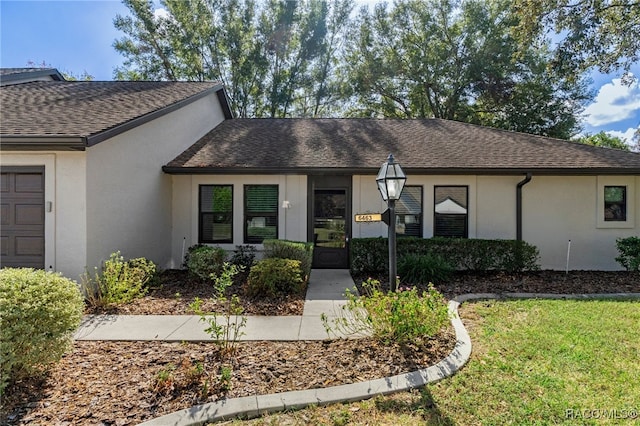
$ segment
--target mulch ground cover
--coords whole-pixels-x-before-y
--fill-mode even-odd
[[[0,425],[132,425],[171,412],[218,399],[339,385],[398,374],[434,364],[450,353],[456,341],[452,330],[447,329],[434,338],[410,347],[382,346],[371,339],[345,340],[318,342],[240,342],[234,356],[223,355],[214,343],[116,342],[76,342],[73,351],[68,354],[44,376],[12,384],[1,398]],[[570,272],[541,271],[527,274],[456,274],[446,283],[436,286],[448,299],[458,294],[487,292],[580,293],[597,293],[640,292],[640,273],[576,271]],[[126,306],[106,312],[121,314],[191,314],[188,305],[196,296],[207,300],[211,295],[211,286],[193,280],[181,271],[164,272],[159,283],[146,297]],[[292,298],[244,301],[248,314],[279,315],[300,315],[305,298]]]

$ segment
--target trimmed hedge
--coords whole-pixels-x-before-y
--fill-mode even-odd
[[[82,295],[76,283],[56,273],[26,268],[0,268],[0,396],[10,382],[41,373],[54,363],[60,360],[63,354],[72,347],[74,332],[80,323],[84,305]]]
[[[290,259],[297,260],[301,262],[300,266],[303,272],[305,282],[310,276],[313,257],[313,243],[296,241],[271,239],[263,241],[264,249],[264,258],[271,258]]]
[[[476,271],[499,270],[511,272],[538,270],[539,252],[536,247],[525,242],[512,240],[494,240],[451,238],[434,237],[429,239],[413,238],[401,238],[397,240],[397,252],[398,258],[407,254],[438,256],[443,258],[456,270],[467,270]],[[353,273],[373,274],[388,273],[388,242],[386,238],[378,237],[376,238],[357,238],[351,240],[351,269]]]

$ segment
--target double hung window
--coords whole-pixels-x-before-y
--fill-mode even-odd
[[[199,243],[233,243],[233,185],[200,185],[199,190]]]
[[[422,237],[422,186],[405,186],[400,198],[396,203],[396,232],[398,236]]]
[[[434,236],[468,238],[468,186],[435,186],[434,191]]]
[[[249,244],[258,244],[262,243],[264,239],[274,239],[278,238],[278,185],[244,185],[244,243]]]

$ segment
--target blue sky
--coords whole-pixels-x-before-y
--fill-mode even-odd
[[[128,10],[120,1],[103,0],[63,1],[0,0],[0,67],[25,67],[30,61],[37,66],[43,62],[62,71],[78,75],[86,71],[97,80],[111,80],[114,68],[122,64],[122,58],[112,46],[115,39],[123,36],[113,27],[113,20],[116,14],[127,14]],[[640,83],[636,82],[631,86],[622,85],[618,75],[602,75],[595,72],[592,77],[595,101],[585,109],[584,131],[590,133],[596,133],[602,130],[629,140],[640,123]],[[640,76],[640,64],[636,64],[632,70],[636,76]],[[363,0],[370,3],[375,0]]]

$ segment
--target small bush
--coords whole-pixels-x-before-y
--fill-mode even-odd
[[[96,271],[95,278],[91,279],[86,273],[84,279],[84,286],[89,303],[94,306],[107,306],[113,304],[123,304],[144,296],[148,289],[147,285],[157,276],[157,266],[151,261],[144,258],[136,258],[125,261],[119,251],[111,254],[109,260],[105,261],[100,274]]]
[[[67,350],[71,348],[73,333],[81,321],[83,309],[83,298],[76,283],[57,273],[47,272],[41,270],[6,268],[0,270],[0,396],[10,381],[18,380],[44,371],[53,363],[58,361]]]
[[[237,245],[232,256],[230,260],[231,263],[237,266],[244,271],[248,271],[253,264],[255,260],[256,256],[256,250],[255,246],[251,245]]]
[[[440,255],[427,254],[423,255],[417,254],[407,254],[399,258],[397,268],[398,274],[404,282],[415,284],[426,284],[432,282],[439,283],[447,280],[451,275],[454,270],[452,266],[444,259]]]
[[[291,259],[300,261],[302,270],[304,274],[304,280],[307,281],[311,271],[313,256],[313,243],[284,240],[272,240],[263,240],[264,248],[264,258],[270,258]]]
[[[251,268],[246,286],[246,293],[250,296],[269,296],[295,294],[302,294],[305,288],[305,283],[300,261],[291,259],[267,258],[258,262]]]
[[[219,247],[215,247],[203,245],[197,245],[189,248],[185,260],[186,266],[189,272],[202,280],[209,281],[212,274],[217,275],[222,271],[222,268],[226,258],[226,254],[225,250]]]
[[[448,307],[443,296],[430,283],[427,291],[419,292],[415,288],[398,290],[386,293],[381,290],[379,281],[370,279],[363,283],[366,295],[361,297],[347,291],[347,304],[343,306],[344,313],[334,320],[333,327],[328,322],[327,316],[323,314],[322,319],[328,333],[334,330],[338,330],[348,333],[369,333],[383,344],[390,344],[397,343],[404,345],[417,342],[434,336],[447,324],[449,317]]]
[[[619,238],[616,240],[616,244],[619,254],[620,255],[614,259],[628,271],[640,271],[640,237],[629,237],[627,238]]]

